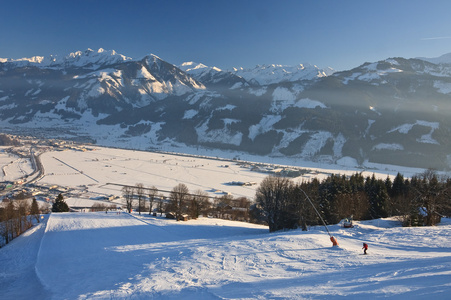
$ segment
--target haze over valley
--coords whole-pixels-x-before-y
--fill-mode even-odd
[[[334,72],[332,68],[321,69],[312,64],[302,64],[297,66],[263,65],[250,69],[239,68],[224,70],[191,62],[176,66],[153,55],[132,59],[113,50],[88,50],[71,53],[63,58],[54,56],[23,59],[2,59],[0,63],[0,125],[3,132],[91,142],[99,145],[144,150],[157,150],[205,154],[216,149],[228,154],[229,158],[242,154],[261,156],[264,161],[281,159],[300,166],[302,162],[371,168],[372,164],[386,164],[445,171],[450,168],[450,62],[447,55],[434,59],[419,58],[415,59],[393,58],[362,65],[347,71]]]

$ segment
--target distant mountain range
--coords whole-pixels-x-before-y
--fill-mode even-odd
[[[267,156],[360,166],[376,163],[448,170],[451,165],[451,53],[435,59],[419,58],[413,59],[393,58],[371,63],[366,63],[351,70],[336,72],[331,68],[321,69],[308,63],[295,66],[264,65],[249,69],[240,68],[224,70],[192,62],[176,66],[152,54],[140,59],[132,59],[113,51],[89,49],[72,53],[65,57],[36,57],[16,60],[0,58],[0,130],[4,132],[22,132],[38,136],[55,137],[96,142],[101,145],[141,149],[175,149],[186,146],[228,150]]]

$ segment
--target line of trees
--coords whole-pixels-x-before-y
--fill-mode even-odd
[[[191,193],[185,184],[180,183],[171,190],[168,197],[161,193],[156,187],[146,188],[141,184],[137,184],[134,186],[123,186],[122,192],[126,208],[129,213],[136,207],[139,214],[142,212],[166,214],[173,214],[176,220],[181,220],[186,218],[195,219],[201,215],[234,220],[245,221],[250,222],[252,217],[250,213],[250,208],[251,204],[250,200],[244,197],[234,198],[229,195],[225,195],[211,199],[205,191],[197,190]]]
[[[312,204],[316,207],[327,223],[334,224],[345,218],[352,217],[357,220],[363,220],[394,216],[398,216],[404,226],[436,225],[441,217],[451,215],[451,180],[447,178],[440,178],[433,170],[428,170],[407,180],[399,172],[392,182],[389,176],[385,180],[377,179],[373,176],[365,178],[360,172],[351,176],[339,175],[332,175],[320,182],[316,179],[296,184],[291,179],[280,177],[268,177],[263,180],[256,192],[256,205],[253,212],[256,219],[267,223],[271,231],[301,227],[305,230],[308,225],[315,225],[320,224],[320,220],[313,208]],[[308,195],[312,203],[311,205],[302,190]]]
[[[11,200],[4,206],[0,207],[0,247],[7,244],[15,238],[24,232],[28,229],[32,227],[33,221],[40,222],[40,209],[37,202],[34,197],[31,203],[27,200]]]
[[[117,206],[114,204],[106,205],[108,204],[100,203],[96,203],[91,206],[91,211],[94,212],[106,211],[111,210],[111,211],[116,210]]]

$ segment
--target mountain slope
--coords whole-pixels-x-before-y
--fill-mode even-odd
[[[186,62],[178,67],[197,80],[203,83],[207,86],[214,89],[234,89],[252,85],[243,78],[237,75],[232,72],[222,70],[216,67],[209,67],[205,65],[200,63],[190,62]]]
[[[206,88],[203,85],[172,65],[165,62],[156,56],[150,55],[136,62],[112,51],[106,53],[101,49],[97,54],[92,54],[92,50],[72,53],[62,61],[57,60],[49,63],[47,59],[6,62],[0,65],[0,102],[3,108],[0,114],[3,120],[7,119],[12,124],[29,122],[37,114],[53,113],[66,120],[73,119],[80,119],[87,109],[93,116],[118,112],[131,107],[141,107],[147,105],[151,102],[161,100],[171,95],[182,95]]]
[[[15,61],[7,60],[0,64],[0,126],[4,129],[51,135],[80,138],[105,145],[144,149],[171,149],[176,151],[177,147],[204,147],[325,163],[351,163],[356,166],[370,167],[372,163],[392,164],[426,168],[448,169],[451,165],[450,115],[451,111],[451,66],[418,59],[393,58],[373,63],[366,63],[351,70],[332,73],[310,65],[287,67],[273,65],[246,70],[224,71],[217,68],[194,63],[186,63],[177,67],[151,54],[137,61],[114,52],[102,50],[97,51],[77,52],[50,64],[46,58]]]

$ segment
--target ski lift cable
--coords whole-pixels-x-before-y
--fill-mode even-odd
[[[316,213],[319,217],[321,220],[323,224],[326,229],[326,230],[330,237],[332,237],[332,236],[324,220],[312,202],[308,196],[305,192],[304,190],[300,189],[303,193],[309,202],[312,206]]]

